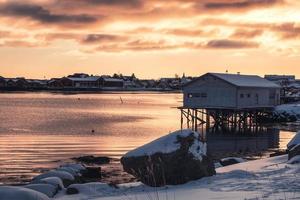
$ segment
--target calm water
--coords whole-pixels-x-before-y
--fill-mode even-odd
[[[0,182],[9,183],[24,181],[39,173],[44,169],[52,168],[72,157],[83,155],[103,155],[118,158],[128,151],[167,133],[180,128],[180,112],[173,107],[181,105],[182,94],[148,93],[119,93],[85,94],[66,95],[62,94],[38,93],[11,93],[9,94],[0,94]],[[285,148],[286,144],[294,134],[289,132],[274,132],[256,137],[237,137],[211,136],[211,148],[222,151],[237,151],[246,146],[259,151],[269,149]]]

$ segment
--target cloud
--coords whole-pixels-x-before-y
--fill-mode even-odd
[[[213,40],[209,41],[206,45],[206,48],[223,49],[232,49],[249,48],[255,48],[259,47],[259,44],[255,42],[249,42],[234,40],[229,40],[225,39],[223,40]]]
[[[41,22],[41,23],[52,24],[68,23],[83,24],[94,23],[98,21],[98,17],[93,16],[85,14],[69,15],[71,14],[56,14],[52,13],[48,10],[39,5],[32,4],[14,3],[8,3],[6,4],[2,4],[0,7],[0,15],[4,16],[17,17],[25,17]]]
[[[283,24],[272,25],[270,29],[277,33],[281,38],[282,39],[295,39],[300,38],[300,25],[295,23],[281,23]]]
[[[81,39],[81,43],[88,44],[93,44],[101,42],[114,42],[118,41],[127,40],[127,37],[125,36],[116,35],[108,34],[89,34],[85,36],[84,36],[82,40]]]
[[[233,0],[219,1],[216,0],[205,3],[204,4],[204,8],[213,10],[215,9],[219,10],[228,9],[226,10],[232,9],[236,9],[240,10],[249,9],[255,7],[261,7],[272,6],[276,4],[283,3],[283,0]]]
[[[234,38],[249,39],[254,38],[263,34],[263,30],[259,29],[253,29],[255,30],[247,29],[237,29],[230,37]]]
[[[137,8],[135,7],[140,7],[145,3],[141,0],[59,0],[55,2],[57,3],[61,3],[78,4],[78,3],[92,6],[98,5],[105,6],[119,6],[130,7]]]

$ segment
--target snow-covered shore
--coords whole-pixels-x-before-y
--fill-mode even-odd
[[[289,155],[286,155],[252,161],[242,162],[245,160],[237,159],[240,163],[218,168],[216,170],[216,175],[204,177],[203,178],[185,183],[186,184],[158,187],[149,187],[140,182],[129,183],[116,185],[110,185],[98,182],[93,182],[81,184],[83,181],[76,181],[86,174],[95,171],[91,169],[95,169],[78,164],[67,164],[38,176],[34,178],[31,184],[21,187],[12,187],[8,186],[0,187],[0,200],[34,200],[38,199],[43,200],[55,199],[60,200],[81,200],[85,199],[96,200],[140,200],[144,199],[155,200],[175,200],[222,199],[229,200],[269,199],[300,199],[300,153],[299,144],[300,133],[299,131],[287,146]],[[178,147],[176,140],[172,140],[173,137],[181,132],[176,132],[145,145],[128,155],[148,155],[154,151],[150,146],[155,147],[162,152],[169,152],[170,148],[162,150],[163,146],[175,145],[177,151]],[[193,137],[194,132],[187,130],[182,133],[184,137],[189,131]],[[204,156],[205,152],[201,150],[200,154]],[[165,140],[169,136],[170,140]]]
[[[296,103],[294,104],[283,104],[275,107],[275,109],[274,113],[280,115],[285,115],[294,116],[299,119],[300,119],[300,103]]]
[[[259,160],[251,161],[220,168],[217,169],[217,175],[212,177],[208,177],[182,185],[157,188],[153,188],[146,186],[141,183],[132,183],[119,185],[119,190],[99,183],[79,186],[81,193],[77,195],[65,195],[63,190],[55,196],[55,199],[66,200],[88,199],[99,200],[112,200],[135,199],[139,200],[146,199],[161,199],[165,200],[170,199],[178,200],[182,199],[186,200],[213,199],[272,199],[300,199],[300,164],[287,164],[288,157],[286,155]]]
[[[77,189],[80,194],[66,195],[66,189],[62,190],[52,198],[59,200],[81,200],[85,199],[94,200],[142,200],[146,199],[153,200],[182,200],[216,199],[233,200],[268,199],[272,200],[276,199],[300,199],[300,163],[296,164],[289,164],[287,155],[269,158],[260,160],[250,161],[224,167],[217,168],[217,173],[215,176],[203,178],[196,181],[192,181],[182,185],[161,187],[157,188],[149,187],[139,182],[117,185],[117,188],[103,183],[98,183],[76,184],[69,186]],[[20,189],[9,191],[20,194],[18,200],[26,199],[31,200],[30,196],[37,196],[37,192],[33,192],[26,196],[23,192],[28,190],[20,188]],[[43,195],[36,199],[47,200],[51,199]],[[9,200],[3,196],[0,196],[0,200]]]

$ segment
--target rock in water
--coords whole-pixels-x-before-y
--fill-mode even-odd
[[[189,130],[179,130],[149,143],[125,154],[121,159],[121,162],[125,171],[139,179],[146,185],[157,187],[165,185],[173,185],[182,184],[192,180],[200,179],[200,178],[216,174],[214,165],[211,159],[207,156],[206,147],[206,143],[201,142],[199,133]]]

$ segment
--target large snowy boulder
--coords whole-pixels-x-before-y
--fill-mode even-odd
[[[59,188],[54,186],[55,185],[49,184],[39,183],[41,184],[29,184],[23,187],[26,188],[30,189],[44,194],[51,198],[55,196],[53,195],[56,195],[59,190]]]
[[[64,186],[67,186],[75,182],[75,179],[73,175],[68,172],[64,171],[52,170],[50,171],[39,175],[34,178],[33,181],[39,180],[50,177],[56,177],[60,178],[63,182]]]
[[[125,171],[131,174],[147,185],[156,187],[157,186],[182,184],[192,180],[199,179],[206,176],[211,176],[215,174],[215,168],[213,163],[207,155],[206,143],[201,142],[199,133],[189,130],[179,130],[149,143],[125,154],[121,159],[121,162]]]
[[[44,194],[27,188],[10,186],[0,186],[0,200],[51,200]]]
[[[297,133],[287,145],[287,149],[289,150],[293,148],[295,146],[299,144],[300,144],[300,131],[298,132]]]

